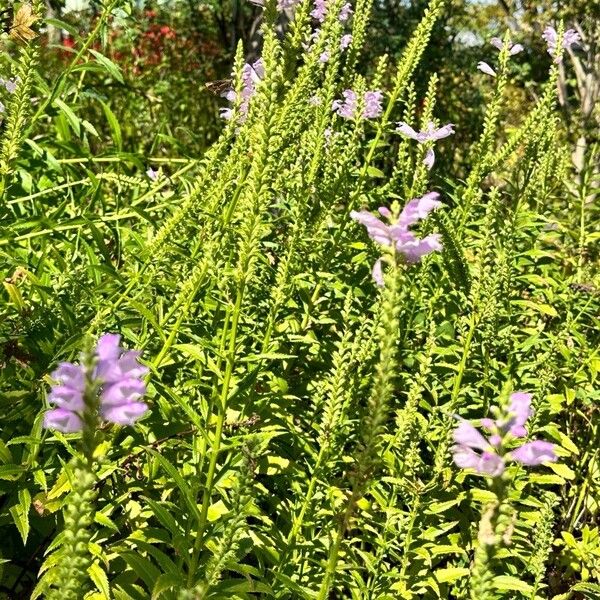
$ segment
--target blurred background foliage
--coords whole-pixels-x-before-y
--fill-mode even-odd
[[[230,77],[236,43],[242,39],[249,60],[258,56],[260,48],[259,28],[263,10],[250,0],[168,0],[161,2],[119,3],[121,15],[103,37],[100,50],[122,69],[123,81],[106,81],[105,73],[94,87],[88,79],[85,88],[86,111],[95,110],[102,114],[105,102],[121,125],[122,148],[145,155],[161,152],[198,156],[214,140],[220,128],[218,110],[226,102],[219,98],[219,86],[210,84]],[[437,71],[444,94],[438,101],[440,119],[462,123],[454,140],[456,148],[455,156],[446,158],[460,175],[467,160],[460,148],[481,125],[484,105],[481,79],[487,77],[475,69],[479,60],[492,60],[496,50],[486,42],[493,36],[502,36],[508,27],[512,37],[526,46],[526,51],[515,57],[516,69],[512,80],[508,114],[510,122],[519,122],[525,102],[537,97],[550,60],[544,48],[541,33],[546,24],[562,20],[582,33],[585,44],[568,58],[576,67],[561,79],[561,103],[565,134],[573,145],[579,144],[576,163],[581,170],[586,147],[597,140],[600,70],[600,0],[570,0],[563,2],[548,0],[450,0],[437,24],[416,78],[418,98],[424,96],[428,74]],[[47,50],[41,57],[49,73],[58,73],[72,57],[83,37],[94,25],[101,8],[91,0],[47,0],[48,14],[62,20],[69,28],[49,27],[46,34]],[[394,65],[426,6],[426,0],[380,0],[375,2],[366,51],[372,59],[386,53]],[[364,69],[374,66],[375,60],[364,60],[360,66]],[[282,27],[287,19],[283,13]]]

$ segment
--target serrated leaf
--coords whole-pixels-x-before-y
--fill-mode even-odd
[[[103,568],[95,561],[88,569],[88,573],[91,579],[99,591],[106,600],[110,600],[110,587],[107,575]]]

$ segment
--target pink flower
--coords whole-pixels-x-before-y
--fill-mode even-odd
[[[357,95],[352,89],[348,89],[342,92],[344,99],[343,101],[339,100],[335,100],[332,104],[332,110],[342,117],[348,119],[352,119],[354,118],[357,106]]]
[[[342,92],[344,100],[335,100],[332,104],[332,110],[342,117],[348,119],[352,119],[356,118],[358,106],[358,96],[353,90],[348,89]],[[363,97],[364,105],[362,113],[362,118],[369,119],[376,118],[380,116],[382,112],[382,102],[383,96],[382,92],[378,90],[365,92]]]
[[[124,351],[120,346],[120,336],[115,334],[105,334],[99,339],[94,352],[94,369],[72,363],[61,363],[51,376],[57,383],[52,386],[48,401],[58,407],[46,412],[44,419],[44,426],[68,433],[82,430],[84,426],[84,414],[90,410],[89,397],[97,398],[100,416],[110,422],[130,426],[148,410],[147,404],[137,401],[147,392],[143,378],[149,369],[138,362],[140,351]]]
[[[439,234],[431,234],[422,239],[417,238],[409,228],[426,217],[431,211],[440,207],[439,194],[432,192],[420,198],[409,201],[395,221],[390,210],[385,207],[378,209],[381,216],[390,221],[389,225],[368,211],[352,211],[350,215],[352,219],[365,226],[368,234],[371,239],[380,245],[393,248],[402,255],[407,263],[416,263],[424,256],[434,251],[441,250],[442,247]],[[383,287],[383,279],[382,264],[381,259],[375,263],[372,274],[376,284]]]
[[[278,0],[277,6],[277,10],[281,12],[281,11],[288,10],[293,10],[297,5],[300,1],[301,0]]]
[[[365,107],[362,114],[363,118],[370,119],[379,117],[382,113],[382,102],[383,96],[382,91],[376,90],[374,91],[367,91],[364,95],[364,99]]]
[[[327,0],[315,0],[315,7],[310,13],[312,17],[321,23],[324,22],[327,10]]]
[[[345,23],[343,22],[349,21],[348,20],[352,14],[352,8],[350,3],[347,3],[342,6],[338,18],[340,22]]]
[[[352,41],[352,35],[350,34],[346,34],[344,35],[343,35],[340,41],[340,48],[342,51],[348,48]]]
[[[536,466],[546,462],[553,462],[557,460],[553,444],[542,440],[538,440],[526,443],[509,453],[509,456],[514,460],[526,466]]]
[[[562,60],[562,54],[557,53],[558,33],[552,26],[547,26],[544,30],[542,36],[547,44],[547,50],[550,55],[555,57],[555,63],[560,63]],[[580,43],[581,39],[579,34],[573,29],[569,29],[563,33],[562,48],[569,49],[574,45]]]
[[[491,409],[499,416],[495,419],[485,418],[480,421],[481,426],[493,434],[487,439],[470,423],[462,419],[453,434],[455,444],[452,449],[455,462],[459,467],[473,469],[479,474],[497,477],[503,473],[506,462],[513,461],[529,467],[556,460],[553,444],[540,440],[525,443],[513,450],[506,448],[512,439],[526,436],[525,424],[532,414],[531,405],[532,394],[524,392],[514,392],[510,397],[508,406],[503,410],[496,408]]]

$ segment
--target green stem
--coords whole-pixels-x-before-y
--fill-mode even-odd
[[[230,328],[227,362],[221,391],[219,409],[215,433],[211,447],[211,454],[203,496],[201,512],[188,577],[188,587],[193,586],[195,577],[204,540],[204,535],[213,487],[218,457],[222,439],[223,428],[225,420],[227,403],[235,361],[235,355],[237,343],[237,334],[245,288],[245,282],[243,278],[239,285]]]

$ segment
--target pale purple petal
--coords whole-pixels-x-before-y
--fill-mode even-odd
[[[85,372],[82,366],[67,362],[59,363],[59,364],[57,369],[51,373],[51,378],[60,384],[83,391],[85,384]]]
[[[378,243],[385,245],[391,245],[393,240],[391,234],[390,227],[369,212],[364,210],[359,212],[351,210],[350,217],[366,227],[369,237]]]
[[[540,440],[529,442],[524,444],[518,448],[510,452],[510,457],[514,460],[524,465],[531,466],[535,466],[543,463],[556,461],[557,457],[554,451],[554,444]]]
[[[435,155],[434,151],[431,147],[430,149],[428,149],[425,156],[423,160],[423,163],[427,168],[429,171],[433,167],[435,160]]]
[[[321,23],[325,20],[327,9],[327,4],[326,0],[315,0],[315,8],[310,12],[311,16]]]
[[[137,402],[131,402],[131,403],[114,406],[106,406],[102,407],[101,412],[102,417],[106,420],[113,423],[123,425],[132,425],[147,412],[148,408],[145,403]]]
[[[232,89],[231,89],[226,92],[225,91],[224,97],[230,102],[234,103],[237,99],[237,93]]]
[[[417,132],[414,129],[404,122],[398,122],[398,126],[395,130],[403,135],[412,139],[417,140],[418,136]]]
[[[511,47],[511,48],[508,55],[513,56],[523,51],[524,49],[523,45],[521,44],[516,44]]]
[[[456,444],[476,449],[485,450],[490,446],[489,442],[485,438],[472,424],[462,419],[461,421],[453,432],[453,438]]]
[[[502,440],[501,436],[496,434],[489,436],[489,443],[496,448],[500,447]]]
[[[492,431],[495,426],[496,426],[496,422],[492,419],[488,418],[484,418],[480,419],[480,425],[489,431]]]
[[[544,30],[542,34],[542,38],[547,42],[548,50],[551,53],[550,51],[555,49],[557,44],[557,39],[558,35],[556,30],[551,26],[547,26]]]
[[[80,417],[72,411],[61,408],[50,410],[45,413],[43,424],[45,428],[55,429],[64,433],[71,433],[81,431],[83,428],[83,423]]]
[[[340,48],[342,51],[349,47],[353,39],[351,34],[347,34],[343,35],[340,41]]]
[[[474,469],[477,473],[494,477],[501,475],[505,468],[504,462],[502,458],[493,452],[484,452],[480,455],[468,447],[460,445],[456,445],[452,447],[453,458],[458,467]]]
[[[490,39],[490,44],[492,45],[499,50],[502,50],[504,45],[502,40],[498,37],[494,37]]]
[[[146,172],[147,177],[153,181],[156,181],[158,177],[158,171],[155,170],[151,167],[149,167]]]
[[[451,448],[455,464],[461,468],[470,468],[475,469],[478,467],[480,459],[480,455],[475,452],[471,449],[465,446],[460,445],[456,445]]]
[[[338,18],[340,22],[344,23],[345,22],[349,19],[352,14],[352,8],[350,3],[347,3],[342,6]]]
[[[381,115],[383,110],[382,105],[383,95],[381,91],[377,90],[373,91],[369,91],[365,92],[364,97],[365,108],[364,108],[362,116],[369,119],[376,118]]]
[[[435,141],[439,140],[454,134],[455,133],[454,128],[454,124],[449,123],[437,129],[434,129],[431,133],[429,139]]]
[[[505,465],[503,459],[495,453],[489,452],[483,452],[477,468],[475,469],[482,474],[486,474],[495,477],[499,476],[505,471]]]
[[[572,29],[568,29],[564,34],[563,39],[563,47],[566,49],[570,47],[575,44],[579,44],[581,40],[580,34],[576,30]]]
[[[138,399],[146,393],[146,387],[144,382],[135,378],[131,378],[118,381],[105,386],[102,391],[101,396],[101,404],[104,406],[111,406],[121,404],[125,404]]]
[[[330,57],[330,56],[329,52],[324,51],[319,57],[319,62],[322,63],[326,63],[329,61]]]
[[[521,391],[518,391],[510,395],[509,413],[510,415],[508,421],[504,427],[515,437],[522,437],[526,435],[525,424],[532,414],[531,404],[532,394]]]
[[[121,353],[120,342],[121,336],[117,334],[104,334],[99,339],[96,346],[96,353],[99,360],[114,360],[118,359]]]
[[[379,206],[378,211],[383,217],[388,218],[388,219],[392,217],[392,214],[389,208],[385,207],[380,207]]]
[[[496,77],[496,73],[490,66],[490,65],[483,61],[480,61],[477,66],[478,69],[484,73],[493,77]]]
[[[436,192],[431,192],[424,195],[423,197],[410,200],[405,206],[402,211],[399,218],[398,223],[402,227],[407,228],[422,219],[426,218],[431,211],[439,208],[442,204],[438,199],[440,194]]]
[[[412,263],[416,263],[423,257],[433,252],[442,250],[441,236],[438,234],[430,234],[424,238],[401,244],[400,241],[396,246],[397,250],[403,254],[407,262]]]
[[[16,91],[17,87],[18,84],[20,80],[18,76],[2,82],[5,88],[8,92],[12,94]]]
[[[375,263],[373,267],[372,274],[373,280],[375,281],[376,285],[380,287],[384,287],[384,279],[382,267],[382,260],[378,259]]]
[[[52,386],[48,399],[48,402],[66,410],[73,411],[83,411],[84,407],[83,392],[81,389],[74,388],[62,385]]]

